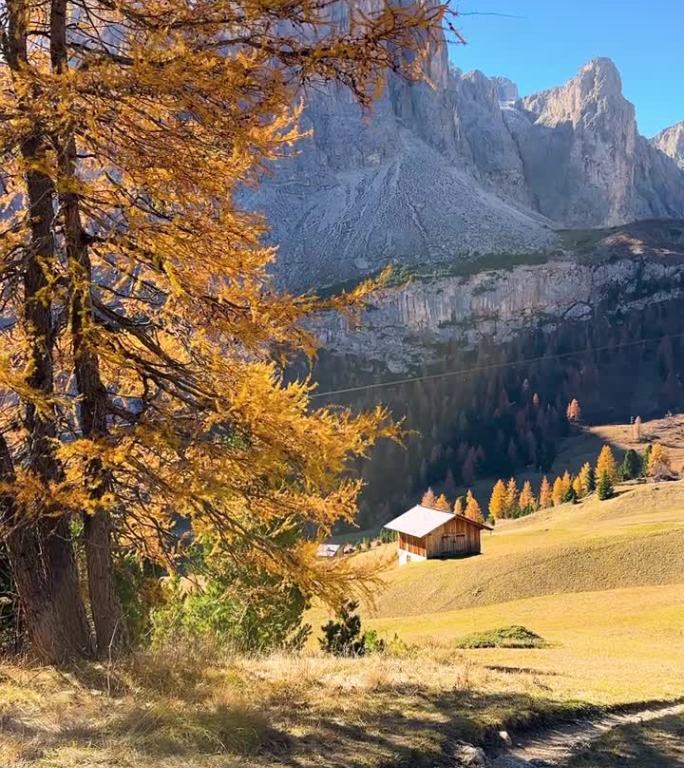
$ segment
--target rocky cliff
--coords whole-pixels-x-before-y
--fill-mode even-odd
[[[653,138],[651,142],[654,147],[675,160],[680,168],[684,170],[684,120],[662,131]]]
[[[641,223],[599,232],[589,242],[575,241],[543,263],[520,263],[513,267],[475,270],[472,275],[442,273],[429,276],[419,275],[403,284],[380,291],[353,330],[345,318],[335,314],[328,315],[318,324],[317,333],[327,351],[334,354],[352,356],[395,373],[402,373],[441,360],[446,345],[454,344],[463,349],[473,349],[482,344],[497,346],[508,344],[521,333],[533,329],[549,333],[566,321],[592,322],[597,307],[617,316],[684,296],[684,220],[666,224],[655,222]]]
[[[620,77],[613,63],[604,58],[589,62],[566,85],[519,100],[515,85],[505,78],[489,78],[478,72],[464,73],[449,67],[445,45],[437,44],[428,65],[429,83],[409,83],[392,76],[371,114],[364,114],[342,89],[330,86],[310,94],[302,124],[313,134],[298,147],[295,155],[280,162],[260,189],[247,195],[247,204],[266,213],[272,226],[272,240],[280,246],[278,269],[281,280],[296,289],[334,283],[367,274],[387,264],[443,264],[493,253],[528,253],[552,250],[559,244],[553,228],[609,226],[640,219],[684,216],[684,175],[681,164],[681,131],[675,128],[650,142],[638,135],[633,106],[623,98]]]

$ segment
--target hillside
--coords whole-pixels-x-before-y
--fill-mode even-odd
[[[614,499],[601,502],[593,495],[574,505],[563,505],[516,520],[499,520],[493,533],[484,535],[482,556],[458,560],[434,561],[403,567],[393,566],[386,576],[386,587],[378,597],[375,615],[381,618],[425,613],[425,605],[435,612],[499,603],[542,595],[612,589],[620,587],[673,584],[684,581],[684,482],[637,486],[622,485]],[[393,546],[387,545],[384,554],[388,555]]]

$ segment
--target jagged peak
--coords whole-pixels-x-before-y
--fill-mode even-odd
[[[614,95],[622,96],[622,82],[621,77],[616,65],[610,58],[604,57],[598,57],[591,60],[582,66],[577,74],[580,81],[591,81],[593,89],[599,92],[609,92]]]

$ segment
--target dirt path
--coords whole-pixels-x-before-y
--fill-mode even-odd
[[[505,753],[497,757],[492,763],[492,768],[526,768],[526,766],[561,766],[577,751],[584,748],[595,739],[619,726],[647,722],[674,715],[684,714],[684,702],[659,708],[649,708],[635,712],[606,715],[600,718],[583,720],[568,724],[539,730],[529,736],[520,739]]]

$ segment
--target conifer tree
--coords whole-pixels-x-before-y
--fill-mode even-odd
[[[614,490],[612,481],[608,471],[603,471],[599,477],[597,485],[597,495],[600,500],[605,500],[610,498],[614,495]]]
[[[494,486],[492,492],[489,504],[489,515],[494,519],[500,519],[506,516],[507,504],[507,498],[506,487],[503,481],[499,479]]]
[[[126,645],[125,623],[114,585],[113,548],[130,547],[170,567],[177,556],[174,533],[179,515],[194,529],[217,535],[247,563],[290,574],[306,593],[327,590],[330,600],[341,597],[343,570],[321,569],[306,542],[279,534],[312,527],[325,536],[335,522],[353,516],[360,484],[346,476],[350,458],[364,455],[379,435],[397,435],[384,410],[363,414],[309,407],[310,382],[285,383],[284,362],[293,354],[313,352],[314,342],[302,322],[316,310],[340,308],[365,296],[369,285],[340,299],[321,301],[278,293],[268,273],[276,252],[263,244],[264,220],[239,209],[235,195],[298,138],[299,86],[312,81],[339,81],[365,106],[379,90],[387,69],[416,78],[443,14],[443,6],[379,4],[376,11],[330,13],[329,3],[159,0],[110,2],[103,0],[7,0],[0,14],[0,165],[2,169],[0,259],[3,349],[12,351],[0,360],[3,403],[0,448],[2,542],[7,548],[33,650],[46,661],[64,661],[90,654],[90,636],[70,534],[72,519],[82,517],[89,601],[99,655]]]
[[[582,498],[585,494],[582,478],[580,474],[579,474],[573,479],[572,486],[576,500]]]
[[[562,502],[575,501],[576,497],[572,481],[572,475],[566,469],[561,480],[562,497]]]
[[[633,439],[637,442],[642,442],[642,420],[640,416],[637,416],[634,421],[632,425],[632,433]]]
[[[637,478],[641,476],[643,472],[643,468],[642,461],[638,453],[634,449],[630,449],[626,452],[621,469],[621,477],[625,480],[629,480]]]
[[[552,489],[547,477],[545,475],[541,481],[539,493],[539,505],[540,509],[545,509],[551,507],[553,503]]]
[[[505,517],[516,517],[519,507],[518,503],[519,493],[516,480],[511,476],[506,487],[506,510]]]
[[[458,515],[464,515],[466,507],[466,499],[462,496],[458,496],[454,504],[454,513]]]
[[[595,477],[594,470],[590,463],[586,462],[582,467],[578,476],[580,479],[583,495],[592,493],[595,489]]]
[[[450,503],[444,494],[441,494],[436,500],[434,504],[434,508],[441,511],[450,512],[451,510],[451,505]]]
[[[611,482],[612,483],[616,482],[618,473],[615,459],[612,450],[609,445],[604,445],[599,455],[596,466],[595,475],[599,479],[603,473],[607,474]]]
[[[468,490],[466,497],[466,501],[465,516],[470,519],[479,522],[484,522],[484,520],[479,503],[473,494],[471,490]]]
[[[669,453],[665,447],[660,443],[654,443],[651,448],[648,458],[647,471],[648,476],[652,476],[662,471],[671,472],[671,458]]]
[[[569,403],[566,410],[566,415],[569,422],[576,424],[581,421],[581,410],[579,402],[577,399],[572,399]]]
[[[563,482],[561,477],[559,476],[555,478],[553,485],[552,494],[553,505],[557,506],[562,503],[564,494]]]
[[[435,508],[436,501],[436,497],[431,487],[429,487],[423,495],[421,501],[421,505],[425,507],[431,508]]]
[[[520,513],[524,515],[530,514],[530,513],[535,511],[536,507],[536,500],[532,488],[531,482],[529,480],[524,482],[519,498],[519,505]]]

